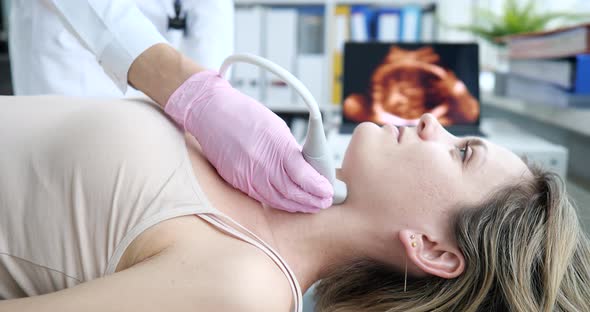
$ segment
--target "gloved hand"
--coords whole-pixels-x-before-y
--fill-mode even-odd
[[[200,144],[205,155],[223,178],[232,185],[257,200],[272,207],[291,212],[304,212],[313,213],[332,205],[333,188],[326,178],[322,176],[304,160],[301,150],[284,121],[260,103],[235,89],[214,71],[204,71],[193,75],[178,88],[169,99],[165,108],[166,113],[195,137]]]

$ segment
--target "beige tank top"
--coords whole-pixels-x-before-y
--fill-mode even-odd
[[[286,275],[293,291],[295,311],[301,311],[301,290],[294,274],[277,252],[252,233],[213,207],[203,193],[194,176],[182,132],[154,105],[145,101],[95,100],[44,96],[46,97],[0,97],[0,210],[0,300],[45,294],[63,289],[113,273],[126,248],[146,229],[165,220],[180,216],[195,214],[228,234],[258,247],[270,257]]]

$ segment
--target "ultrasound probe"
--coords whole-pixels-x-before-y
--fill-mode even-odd
[[[286,70],[278,65],[268,60],[258,56],[250,54],[236,54],[230,56],[224,60],[219,72],[222,78],[227,70],[233,63],[240,62],[247,63],[261,67],[273,73],[296,90],[298,94],[302,97],[310,112],[307,135],[303,147],[302,152],[305,160],[332,184],[334,189],[333,204],[341,204],[347,198],[347,187],[345,183],[335,178],[335,166],[333,160],[333,155],[326,141],[321,113],[318,105],[311,93],[296,77]]]

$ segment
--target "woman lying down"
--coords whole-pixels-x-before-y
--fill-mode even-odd
[[[357,127],[338,175],[350,188],[346,202],[314,214],[294,214],[266,207],[225,183],[202,155],[197,141],[185,135],[153,105],[143,101],[99,100],[53,97],[3,97],[0,101],[0,278],[0,311],[290,311],[301,308],[301,294],[317,281],[317,311],[590,311],[590,256],[588,238],[580,229],[578,217],[558,177],[527,165],[511,152],[483,140],[452,137],[431,115],[424,115],[416,128],[379,127],[367,122]]]

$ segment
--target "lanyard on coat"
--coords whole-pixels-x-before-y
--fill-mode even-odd
[[[186,37],[187,33],[187,14],[183,11],[182,6],[182,0],[174,0],[173,4],[174,8],[174,12],[175,16],[173,17],[168,16],[168,30],[181,30]]]

